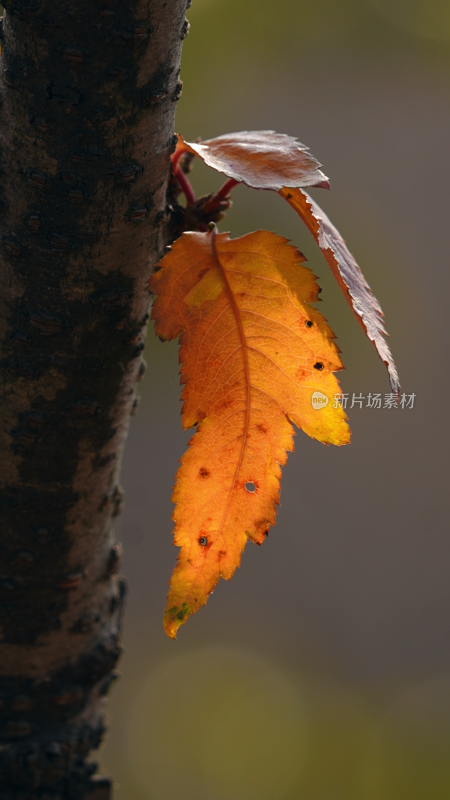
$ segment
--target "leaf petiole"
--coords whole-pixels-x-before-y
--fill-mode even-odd
[[[195,202],[195,194],[192,187],[189,182],[186,176],[178,165],[174,169],[174,176],[178,181],[186,198],[187,205],[192,206]]]
[[[179,142],[174,153],[172,154],[171,159],[172,164],[174,172],[177,166],[177,165],[180,158],[184,153],[189,152],[188,148],[183,144]]]
[[[205,208],[205,213],[210,213],[216,209],[220,205],[221,201],[227,198],[231,190],[236,186],[240,184],[240,182],[230,177],[223,185],[216,194],[211,197]]]

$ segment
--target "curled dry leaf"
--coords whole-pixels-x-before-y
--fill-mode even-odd
[[[318,289],[313,273],[302,265],[304,257],[283,238],[263,230],[233,240],[213,232],[187,233],[180,237],[160,264],[161,269],[152,276],[149,286],[156,297],[152,314],[157,334],[165,340],[181,336],[180,360],[183,389],[183,428],[198,426],[178,472],[174,493],[175,544],[181,548],[171,581],[165,617],[165,630],[173,638],[179,626],[205,602],[220,578],[230,579],[239,563],[248,538],[260,545],[275,519],[282,466],[293,447],[293,424],[324,443],[348,444],[350,436],[344,411],[332,398],[341,391],[333,372],[342,367],[332,331],[320,313],[310,303],[317,301]],[[318,396],[323,405],[314,402]]]
[[[383,322],[383,312],[354,258],[348,249],[345,242],[325,213],[311,197],[300,189],[283,188],[279,193],[292,207],[306,224],[323,253],[346,298],[369,339],[374,344],[379,355],[387,367],[393,392],[398,394],[400,386],[397,370],[389,347],[384,337],[387,335]]]
[[[301,187],[329,187],[328,181],[320,169],[320,165],[305,146],[292,137],[271,131],[245,132],[224,135],[204,142],[186,143],[180,135],[176,156],[186,152],[196,154],[214,169],[239,182],[243,182],[253,188],[277,191],[299,214],[317,241],[345,296],[368,337],[374,344],[380,357],[387,367],[393,392],[398,393],[400,386],[398,375],[390,349],[384,337],[387,335],[383,322],[383,314],[380,306],[343,239],[326,215],[310,197],[301,191]]]
[[[309,153],[309,149],[291,136],[270,131],[245,131],[223,135],[203,142],[191,143],[186,142],[179,136],[179,153],[190,152],[200,157],[207,165],[233,179],[256,189],[269,189],[278,191],[284,187],[309,187],[319,185],[328,188],[328,179],[320,169],[321,164]]]

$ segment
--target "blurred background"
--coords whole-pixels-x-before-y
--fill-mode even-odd
[[[123,571],[130,583],[121,679],[114,690],[108,713],[111,729],[101,754],[102,769],[115,775],[117,800],[427,800],[450,798],[450,610],[448,496],[449,373],[448,360],[450,117],[450,3],[440,0],[193,0],[182,62],[183,95],[177,111],[177,128],[188,139],[247,129],[273,129],[299,137],[320,161],[331,181],[331,191],[312,190],[348,242],[383,308],[404,392],[416,395],[413,409],[349,409],[353,440],[349,448],[327,448],[299,433],[284,472],[278,522],[261,549],[249,544],[232,582],[221,582],[205,607],[181,629],[176,643],[164,637],[162,618],[168,582],[176,556],[171,537],[171,490],[177,464],[191,434],[181,431],[177,343],[162,344],[149,332],[140,411],[132,421],[123,474],[126,504],[117,529],[125,551]],[[263,227],[289,237],[304,252],[323,289],[321,309],[337,335],[346,369],[340,376],[344,393],[389,393],[386,371],[359,327],[313,241],[292,210],[275,195],[237,187],[231,212],[221,227],[236,236]],[[218,187],[222,179],[197,162],[191,179],[199,195]]]

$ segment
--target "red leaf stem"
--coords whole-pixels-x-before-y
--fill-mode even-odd
[[[174,174],[179,183],[186,198],[187,205],[190,206],[195,203],[195,194],[192,187],[189,182],[186,176],[180,168],[177,165],[174,170]]]
[[[212,196],[210,200],[207,204],[205,208],[205,213],[210,213],[214,211],[223,199],[224,199],[228,196],[230,192],[235,186],[240,184],[241,182],[231,178],[226,181],[216,194]]]

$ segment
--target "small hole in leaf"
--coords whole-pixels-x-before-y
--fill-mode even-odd
[[[252,493],[256,491],[256,487],[254,483],[250,482],[245,483],[245,487],[247,491]]]
[[[319,371],[323,369],[323,363],[321,362],[317,362],[314,364],[314,368]]]
[[[313,322],[311,320],[307,320],[305,324],[306,324],[306,327],[311,328],[313,326]]]
[[[208,541],[207,537],[201,536],[198,541],[201,546],[206,546]]]

